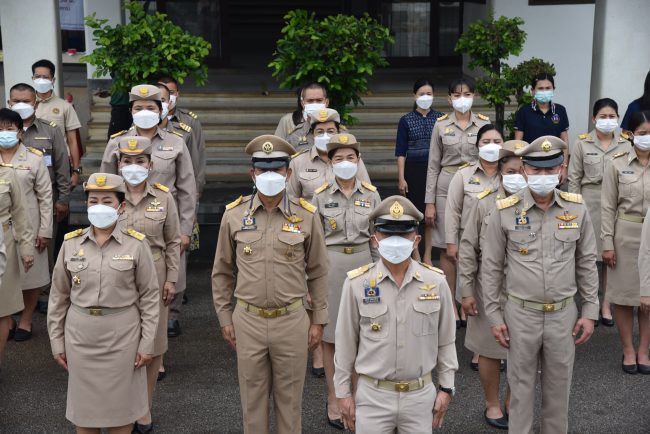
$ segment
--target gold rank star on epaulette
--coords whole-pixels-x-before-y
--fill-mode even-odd
[[[132,228],[128,228],[127,230],[127,234],[134,238],[138,239],[139,241],[143,241],[146,237],[145,235],[139,232]]]
[[[354,279],[362,275],[368,271],[374,264],[367,264],[347,272],[347,275],[349,279]]]
[[[519,197],[515,195],[513,195],[501,200],[498,200],[496,203],[497,208],[500,210],[508,208],[516,204],[520,201]]]
[[[113,139],[121,135],[125,134],[128,130],[123,130],[121,131],[116,133],[110,136],[111,138],[112,139]]]
[[[438,268],[428,264],[422,262],[418,262],[421,263],[419,264],[437,273],[444,275],[444,271]]]
[[[581,203],[583,202],[582,195],[580,194],[561,191],[560,196],[561,198],[570,202],[577,203]]]
[[[437,121],[440,121],[448,119],[449,115],[447,114],[445,114],[437,118]]]
[[[362,186],[370,191],[375,192],[377,191],[377,187],[376,187],[368,182],[366,181],[362,181]]]
[[[318,194],[324,191],[330,184],[327,182],[325,183],[316,189],[315,189],[314,193],[317,194]]]
[[[192,128],[188,125],[182,122],[179,122],[179,127],[183,130],[187,132],[191,132]]]
[[[36,155],[41,157],[43,156],[43,152],[33,147],[28,147],[27,150],[32,153]]]
[[[589,136],[588,133],[584,133],[584,134],[579,135],[579,139],[583,140],[585,139]]]

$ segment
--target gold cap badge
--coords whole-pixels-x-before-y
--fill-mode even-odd
[[[544,152],[548,152],[551,151],[552,147],[552,144],[547,140],[546,140],[542,143],[541,148]]]
[[[273,150],[273,145],[271,142],[267,141],[262,145],[262,149],[266,154],[270,154]]]
[[[106,176],[104,175],[99,175],[97,176],[96,177],[96,184],[98,187],[102,187],[105,186],[106,182]]]
[[[524,143],[519,142],[515,144],[515,149],[521,149],[525,147]]]
[[[319,112],[319,116],[318,120],[321,122],[325,122],[327,119],[327,110],[325,109],[321,109]]]
[[[341,144],[347,144],[349,140],[349,137],[346,135],[340,135],[339,139]]]
[[[403,214],[404,210],[400,203],[396,200],[392,206],[391,205],[390,212],[391,216],[395,219],[400,219]]]
[[[138,142],[137,139],[129,139],[127,142],[129,150],[136,150]]]
[[[149,89],[146,87],[142,87],[139,89],[139,93],[143,96],[147,96],[149,93]]]

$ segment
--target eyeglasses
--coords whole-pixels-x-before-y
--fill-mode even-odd
[[[334,128],[329,128],[331,129],[323,130],[315,130],[314,133],[315,136],[320,137],[324,135],[326,133],[331,136],[337,134],[337,130]]]

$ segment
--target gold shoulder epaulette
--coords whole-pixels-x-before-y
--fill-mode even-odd
[[[179,127],[185,131],[187,132],[191,132],[192,128],[188,125],[182,122],[179,122]]]
[[[561,191],[560,193],[560,197],[570,202],[579,203],[583,203],[582,195],[580,194]]]
[[[300,205],[306,210],[311,213],[313,214],[317,210],[316,206],[312,204],[308,201],[305,199],[301,197],[299,200]]]
[[[448,114],[445,114],[441,116],[436,119],[438,121],[446,120],[449,116]]]
[[[134,238],[135,238],[140,241],[143,241],[146,237],[145,235],[139,232],[132,228],[128,228],[127,230],[127,234]]]
[[[175,130],[170,130],[172,131],[168,131],[171,133],[178,136],[179,137],[183,138],[183,134]]]
[[[226,205],[226,210],[229,210],[237,206],[242,202],[243,196],[240,195],[236,200]]]
[[[50,121],[49,124],[51,127],[56,127],[57,125],[54,121]]]
[[[129,130],[123,130],[121,131],[116,133],[110,136],[111,139],[115,138],[126,133]]]
[[[290,158],[293,159],[299,156],[300,155],[304,154],[304,153],[309,151],[309,149],[305,149],[300,151],[299,151],[292,155]]]
[[[444,275],[444,271],[438,268],[428,264],[421,262],[419,262],[421,265],[437,273]]]
[[[620,134],[620,138],[622,138],[629,141],[630,137],[626,132],[622,131]]]
[[[79,236],[83,233],[83,229],[77,229],[77,230],[67,233],[64,236],[64,240],[66,241]]]
[[[13,167],[13,164],[7,163],[5,163],[0,161],[0,167],[4,167],[11,168]]]
[[[154,183],[154,187],[164,192],[169,192],[169,188],[164,185],[160,183]]]
[[[480,113],[477,113],[476,116],[480,119],[484,121],[490,121],[490,118],[487,116]]]
[[[190,111],[188,113],[189,117],[190,116],[194,119],[198,119],[198,116],[194,113]]]
[[[465,163],[460,166],[459,166],[458,170],[460,170],[470,166],[471,164],[468,162]]]
[[[349,279],[353,279],[362,275],[368,271],[371,265],[372,264],[367,264],[347,272],[347,275]]]
[[[584,133],[584,134],[579,135],[579,139],[583,140],[585,139],[589,136],[588,133]]]
[[[496,203],[497,209],[501,210],[504,209],[508,208],[516,204],[520,201],[519,197],[515,195],[513,195],[504,199],[498,200]]]
[[[362,181],[362,183],[361,183],[363,187],[373,192],[375,192],[377,191],[377,187],[376,187],[370,183],[366,181]]]
[[[318,194],[325,190],[330,184],[327,182],[325,183],[316,189],[315,189],[314,193],[317,194]]]
[[[627,152],[619,152],[612,156],[613,160],[614,159],[618,158],[627,154]]]
[[[36,155],[41,157],[43,156],[43,152],[33,147],[27,147],[28,151]]]
[[[491,190],[493,189],[489,187],[485,189],[483,191],[477,195],[477,199],[481,200],[482,199],[486,197],[494,191]]]

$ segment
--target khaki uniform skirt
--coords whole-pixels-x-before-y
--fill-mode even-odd
[[[169,307],[164,305],[163,298],[164,291],[163,287],[166,280],[166,273],[167,269],[165,261],[164,251],[162,255],[156,254],[154,256],[154,263],[158,279],[160,290],[160,310],[159,319],[154,342],[153,357],[162,355],[167,351],[168,347],[167,324],[169,311]]]
[[[329,317],[328,324],[325,326],[322,339],[325,343],[335,343],[335,332],[343,284],[347,276],[347,272],[354,269],[372,262],[371,254],[369,250],[348,254],[331,250],[328,250],[329,267],[328,280],[328,307]]]
[[[614,245],[616,256],[616,268],[608,268],[607,277],[607,284],[606,299],[612,303],[625,306],[640,306],[640,284],[638,266],[638,258],[640,247],[642,224],[617,219],[615,223],[614,241]]]
[[[436,202],[435,206],[436,212],[436,216],[435,225],[433,229],[432,243],[433,247],[442,248],[446,248],[445,227],[445,210],[449,184],[455,173],[455,171],[451,173],[443,167],[440,172],[438,179],[436,190]]]
[[[148,402],[146,376],[146,368],[133,369],[141,334],[139,309],[134,305],[122,311],[114,314],[102,316],[93,316],[80,312],[73,305],[68,310],[65,325],[65,347],[68,366],[68,388],[66,418],[77,426],[91,428],[124,426],[132,423],[145,415],[148,411]]]
[[[582,186],[581,191],[593,225],[597,246],[597,250],[598,260],[601,261],[602,247],[602,241],[600,237],[601,227],[601,185],[594,185],[589,184]]]
[[[34,252],[34,264],[26,274],[23,267],[19,267],[22,285],[22,290],[38,289],[46,286],[50,283],[49,264],[49,258],[48,249],[46,249],[42,252],[40,252],[35,247]],[[40,212],[38,208],[30,208],[29,213],[31,218],[31,222],[36,234],[40,226]],[[55,243],[55,237],[53,236],[49,243]]]
[[[6,268],[0,287],[0,318],[8,316],[21,311],[24,307],[22,293],[20,283],[20,270],[22,267],[16,243],[11,226],[8,226],[7,230],[4,230],[4,240],[7,259]]]
[[[491,327],[486,315],[484,305],[482,293],[482,285],[481,284],[480,277],[476,281],[475,293],[478,312],[478,316],[467,316],[467,327],[464,344],[467,349],[484,357],[503,360],[507,359],[507,349],[503,347],[496,341],[491,331]],[[502,310],[505,306],[506,298],[504,294],[501,298],[501,304]],[[476,275],[480,276],[480,267]]]

